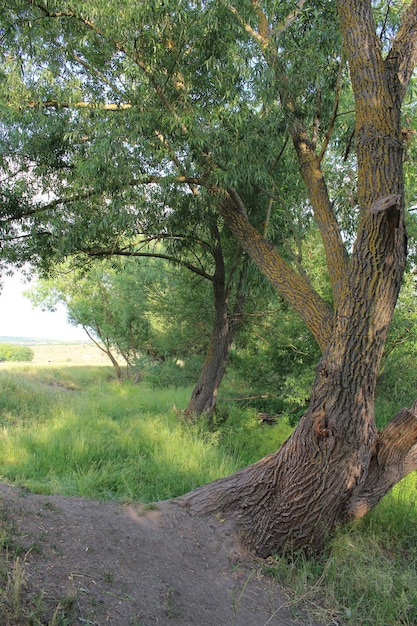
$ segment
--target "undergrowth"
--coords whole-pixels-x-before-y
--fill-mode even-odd
[[[140,500],[144,503],[177,496],[253,462],[277,448],[291,433],[290,421],[282,416],[273,426],[260,424],[253,409],[243,410],[232,403],[222,408],[216,420],[189,423],[181,418],[181,411],[186,405],[192,388],[166,388],[158,390],[144,384],[116,383],[109,368],[77,367],[47,368],[23,366],[0,372],[0,453],[1,479],[39,493],[73,495],[102,499]],[[305,606],[312,617],[327,624],[369,626],[409,626],[417,624],[417,478],[414,472],[403,480],[364,519],[339,529],[320,556],[309,560],[296,552],[270,559],[264,569],[291,590],[293,611]],[[25,598],[22,556],[13,543],[13,533],[5,514],[0,511],[1,581],[0,624],[40,624],[42,598]],[[49,623],[59,626],[69,623],[72,609],[60,603]]]

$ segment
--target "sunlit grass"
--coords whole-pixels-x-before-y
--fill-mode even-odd
[[[79,372],[83,368],[41,369],[1,372],[0,386],[3,405],[3,435],[0,442],[1,477],[41,493],[55,493],[103,498],[137,499],[145,502],[177,496],[201,484],[233,471],[237,468],[235,460],[219,448],[216,436],[209,433],[202,434],[198,428],[181,423],[176,412],[185,406],[191,389],[165,389],[157,392],[143,385],[121,385],[109,379],[109,374],[104,368],[87,370],[81,379]]]
[[[288,421],[281,417],[274,426],[260,425],[254,410],[242,410],[232,405],[222,408],[217,425],[203,420],[189,424],[178,415],[189,399],[191,388],[164,388],[158,391],[144,384],[117,384],[109,367],[43,367],[23,366],[0,370],[0,479],[19,484],[39,493],[74,495],[103,499],[137,500],[147,502],[178,496],[201,484],[208,482],[253,462],[277,448],[292,433]],[[311,615],[324,623],[372,626],[410,626],[417,623],[417,474],[413,473],[396,486],[365,518],[340,529],[320,557],[309,560],[298,554],[289,554],[270,561],[269,572],[294,592],[293,609],[306,604]]]

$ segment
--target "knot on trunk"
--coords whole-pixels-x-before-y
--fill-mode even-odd
[[[387,219],[388,226],[390,230],[399,229],[400,213],[401,205],[400,207],[401,194],[391,194],[373,202],[370,208],[370,212],[377,214],[385,214]]]

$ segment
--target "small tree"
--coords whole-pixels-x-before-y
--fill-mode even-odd
[[[34,357],[34,352],[30,347],[11,344],[6,343],[0,344],[0,361],[25,362],[32,361]]]
[[[139,351],[144,349],[150,335],[150,325],[146,316],[148,305],[144,287],[140,284],[138,274],[129,272],[129,264],[124,263],[124,271],[116,271],[108,264],[95,265],[87,269],[69,272],[68,268],[52,279],[40,281],[28,294],[34,305],[52,309],[61,301],[66,307],[70,323],[82,326],[90,338],[108,357],[114,367],[119,381],[124,377],[118,359],[119,355],[123,357],[128,368],[133,365]]]

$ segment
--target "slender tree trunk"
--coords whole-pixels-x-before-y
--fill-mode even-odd
[[[185,414],[191,416],[197,416],[203,413],[211,414],[215,410],[217,397],[217,392],[225,372],[232,340],[233,333],[226,315],[221,321],[223,324],[221,328],[219,323],[215,323],[215,329],[211,337],[209,348],[206,357],[200,376],[192,392]]]
[[[410,410],[402,408],[385,429],[378,433],[374,417],[374,398],[377,374],[389,326],[400,288],[406,259],[406,241],[403,200],[402,147],[400,127],[401,104],[413,66],[417,60],[417,1],[413,0],[406,11],[403,24],[386,59],[382,57],[373,19],[371,2],[364,0],[341,0],[337,3],[356,103],[356,146],[358,166],[358,192],[360,216],[356,243],[349,263],[342,272],[343,280],[334,280],[335,308],[332,321],[325,315],[320,329],[319,313],[323,308],[318,297],[306,300],[304,310],[300,305],[303,294],[308,298],[311,287],[292,273],[280,276],[281,259],[269,253],[266,243],[257,235],[242,237],[247,219],[231,193],[221,207],[223,216],[243,247],[304,318],[320,344],[323,354],[318,365],[309,408],[292,435],[278,451],[233,475],[200,488],[182,498],[182,504],[195,513],[217,512],[234,524],[244,543],[262,557],[289,547],[317,552],[338,524],[363,516],[401,478],[417,467],[417,400]],[[315,184],[301,159],[311,149],[307,140],[292,137],[310,194]],[[323,176],[315,164],[315,176]],[[322,203],[320,210],[329,211]]]
[[[112,353],[109,347],[106,346],[106,348],[104,351],[110,360],[116,372],[117,379],[120,383],[123,379],[123,374],[120,366],[117,360]]]
[[[218,243],[213,253],[216,267],[212,281],[215,316],[212,335],[204,364],[198,380],[194,388],[189,402],[185,411],[185,415],[200,415],[204,413],[211,413],[215,410],[218,390],[225,373],[231,346],[242,315],[244,296],[244,268],[240,273],[240,277],[235,296],[235,301],[232,314],[229,310],[230,288],[226,283],[224,260],[219,237]]]
[[[123,374],[120,366],[117,360],[112,353],[109,346],[103,340],[103,345],[99,343],[89,331],[87,327],[83,326],[83,328],[89,337],[93,342],[101,351],[105,353],[110,360],[116,372],[117,380],[122,383],[123,378]]]
[[[214,327],[205,361],[199,378],[194,388],[189,402],[185,412],[188,415],[200,415],[204,413],[211,413],[216,409],[217,392],[225,373],[231,347],[236,330],[241,317],[241,311],[235,311],[231,320],[228,310],[228,302],[223,289],[217,289],[214,283],[215,315]]]

